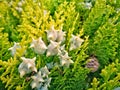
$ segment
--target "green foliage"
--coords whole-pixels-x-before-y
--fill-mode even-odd
[[[120,32],[120,17],[119,15],[118,21],[116,22],[118,22],[116,26],[117,32],[117,36],[118,42],[117,40],[118,45],[117,52],[117,56],[120,60],[120,36],[119,38]]]
[[[105,24],[105,23],[109,18],[112,13],[113,15],[114,10],[112,9],[114,8],[108,5],[106,5],[106,0],[96,0],[95,4],[91,11],[92,12],[90,12],[88,17],[84,23],[83,27],[84,29],[85,35],[89,35],[90,37],[94,37],[95,33],[99,27]]]
[[[88,70],[87,69],[82,67],[84,65],[80,64],[82,61],[83,63],[86,58],[87,57],[89,57],[85,54],[87,43],[88,45],[87,41],[88,43],[87,38],[85,42],[83,45],[80,49],[73,53],[77,53],[74,55],[77,57],[74,57],[74,65],[70,67],[72,69],[67,68],[66,70],[66,68],[62,68],[56,67],[51,71],[51,75],[49,76],[53,77],[53,80],[51,85],[50,90],[77,90],[81,89],[82,90],[86,90],[88,88],[86,84],[88,84],[86,80],[88,72],[90,71]]]
[[[116,51],[118,47],[117,38],[117,32],[116,25],[114,25],[114,23],[116,20],[116,18],[112,19],[109,19],[113,21],[114,22],[107,21],[109,22],[106,22],[103,26],[99,27],[99,28],[96,32],[93,40],[91,40],[90,45],[91,43],[89,50],[90,48],[90,52],[98,57],[99,60],[102,65],[106,65],[112,62],[113,60],[114,62],[115,57],[117,52]]]
[[[58,72],[57,76],[54,72],[53,74],[55,75],[53,79],[53,81],[51,85],[50,90],[79,90],[79,89],[83,90],[87,88],[86,85],[87,83],[85,79],[87,76],[86,74],[89,72],[85,69],[79,66],[78,66],[77,70],[73,71],[72,71],[68,69],[64,72],[62,72],[58,71]],[[55,70],[59,70],[60,69],[57,69]],[[82,72],[79,72],[80,71]]]
[[[120,67],[119,69],[120,65],[120,62],[119,64],[117,59],[116,62],[111,64],[110,64],[103,69],[102,70],[100,74],[101,78],[100,79],[94,78],[92,84],[91,82],[92,88],[88,89],[89,90],[112,90],[116,87],[119,87],[120,85],[119,81],[120,79]]]
[[[45,30],[49,30],[53,24],[58,31],[62,26],[62,30],[66,33],[65,42],[65,48],[71,58],[74,62],[69,68],[57,66],[53,67],[50,71],[51,72],[49,76],[53,78],[50,84],[49,90],[112,90],[117,87],[120,87],[120,61],[119,63],[120,57],[120,36],[119,38],[120,32],[120,0],[25,0],[22,5],[17,4],[22,0],[5,0],[0,2],[0,89],[15,90],[31,90],[30,84],[31,80],[27,81],[26,78],[31,76],[31,73],[26,75],[22,78],[20,78],[20,74],[18,71],[19,64],[23,61],[19,58],[22,57],[31,58],[36,57],[36,66],[38,70],[43,67],[48,63],[53,62],[57,62],[59,65],[59,60],[58,56],[54,56],[46,57],[46,54],[40,55],[36,54],[31,48],[29,48],[33,38],[37,39],[41,37],[47,46],[50,43],[47,39],[47,35]],[[95,56],[98,60],[100,67],[97,72],[92,72],[87,68],[85,68],[86,62],[91,55]],[[84,43],[77,49],[69,51],[70,43],[70,39],[72,34],[77,35],[84,39]],[[8,49],[14,45],[14,42],[20,43],[21,48],[16,50],[16,53],[13,57]],[[91,2],[92,6],[91,9],[87,8],[86,2]]]
[[[119,41],[118,32],[119,30],[117,29],[119,18],[118,19],[119,15],[120,14],[116,13],[115,8],[110,6],[109,3],[107,6],[106,3],[108,3],[104,0],[101,1],[103,1],[102,3],[98,3],[100,0],[97,0],[94,7],[93,8],[89,15],[89,16],[83,26],[85,33],[86,34],[88,34],[90,36],[88,50],[89,48],[88,53],[91,53],[89,54],[93,55],[97,56],[101,65],[101,69],[102,67],[103,69],[104,65],[107,65],[113,61],[114,61],[118,52],[117,53],[118,45],[119,45],[118,42]],[[99,5],[101,6],[98,6]],[[97,10],[98,9],[100,10]]]
[[[18,74],[18,68],[17,68],[20,62],[21,61],[17,60],[14,56],[14,58],[10,58],[7,62],[5,61],[0,60],[0,71],[2,75],[1,74],[0,78],[4,84],[5,83],[6,83],[5,88],[9,89],[7,90],[12,90],[10,89],[14,90],[18,88],[19,86],[20,84],[21,86],[24,90],[27,86],[28,89],[28,84],[30,83],[26,82],[25,84],[25,79],[22,78],[21,80],[20,77]]]
[[[10,53],[8,51],[10,44],[9,40],[8,39],[8,33],[3,33],[2,30],[3,32],[3,28],[0,28],[0,59],[2,60],[6,60],[11,57]]]
[[[12,13],[11,8],[10,9],[7,2],[3,2],[3,4],[1,1],[0,6],[1,6],[0,9],[1,14],[0,15],[1,15],[0,22],[1,23],[0,27],[4,28],[2,32],[7,33],[8,33],[8,37],[9,41],[13,41],[11,42],[15,41],[19,41],[20,38],[19,37],[18,38],[19,34],[16,30],[16,27],[19,23],[19,19],[13,15],[13,11]]]

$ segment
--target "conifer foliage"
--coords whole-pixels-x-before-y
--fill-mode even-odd
[[[0,2],[0,90],[117,90],[120,86],[120,35],[120,0],[4,0]]]

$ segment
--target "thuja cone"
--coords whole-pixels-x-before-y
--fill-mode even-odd
[[[86,67],[90,69],[92,71],[90,72],[94,72],[97,71],[99,67],[99,63],[96,57],[94,56],[93,56],[89,58],[87,62]]]

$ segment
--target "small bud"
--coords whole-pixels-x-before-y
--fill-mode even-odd
[[[44,80],[41,75],[41,71],[40,71],[35,75],[30,77],[33,79],[33,80],[31,84],[32,89],[35,88],[39,89],[40,87],[41,89],[42,83],[43,81],[44,83]]]
[[[33,48],[34,52],[38,54],[44,54],[47,48],[47,47],[43,41],[41,37],[37,40],[34,40],[34,38],[31,44],[30,48]]]
[[[50,44],[48,46],[47,55],[45,56],[50,56],[57,55],[59,52],[60,43],[52,41],[50,41]]]
[[[93,72],[97,71],[99,67],[99,63],[96,57],[91,57],[88,61],[86,65],[86,67],[91,69],[91,72]]]
[[[47,66],[44,67],[40,69],[40,70],[42,77],[48,77],[48,76],[50,73],[47,67]]]
[[[24,10],[20,7],[16,7],[16,10],[20,13]]]
[[[43,13],[45,17],[47,14],[47,10],[44,10]]]
[[[65,39],[65,32],[62,31],[62,26],[60,30],[55,30],[53,25],[50,30],[46,30],[47,34],[47,37],[49,41],[52,40],[53,41],[60,42],[60,43],[64,41]]]
[[[73,50],[79,48],[84,41],[83,39],[82,39],[78,36],[72,35],[72,38],[70,40],[70,50]]]
[[[71,65],[69,64],[75,63],[70,59],[72,58],[68,56],[68,52],[66,50],[66,52],[59,54],[60,62],[63,67],[64,65],[68,67]]]
[[[57,30],[54,29],[54,26],[52,26],[50,30],[46,30],[47,34],[47,38],[50,42],[50,40],[55,41],[57,38]]]
[[[8,49],[9,50],[11,51],[11,55],[14,56],[16,54],[17,50],[18,49],[22,47],[19,45],[19,43],[14,42],[14,46]]]
[[[57,37],[56,41],[59,42],[63,42],[65,39],[65,32],[62,31],[62,27],[61,30],[57,30]]]
[[[46,79],[45,80],[45,84],[48,86],[50,86],[51,80],[53,78],[48,78]]]
[[[93,8],[92,7],[91,1],[90,3],[86,2],[85,4],[85,8],[89,9]]]
[[[23,3],[20,1],[19,3],[18,1],[18,6],[21,7],[22,7]]]
[[[35,61],[36,57],[32,59],[27,58],[23,57],[20,58],[24,61],[19,65],[18,70],[20,74],[20,77],[23,77],[24,75],[33,71],[37,72],[37,68],[35,66]]]

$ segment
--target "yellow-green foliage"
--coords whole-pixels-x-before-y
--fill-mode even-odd
[[[11,57],[10,52],[9,54],[8,50],[10,44],[8,38],[8,33],[3,33],[2,30],[3,32],[3,28],[0,28],[0,44],[1,42],[0,47],[0,59],[2,60],[6,60]]]
[[[46,54],[40,55],[36,54],[30,47],[33,38],[37,39],[41,36],[46,45],[50,44],[49,43],[46,32],[45,30],[49,30],[53,24],[58,31],[62,26],[62,30],[66,33],[64,45],[69,55],[74,62],[69,68],[62,67],[56,66],[49,70],[51,72],[49,76],[53,78],[50,84],[49,90],[107,90],[112,90],[117,87],[120,87],[120,61],[119,63],[120,57],[120,36],[119,38],[120,32],[120,11],[116,11],[120,8],[120,0],[109,0],[23,0],[24,2],[21,7],[17,4],[21,1],[19,0],[5,0],[0,2],[0,89],[13,90],[31,90],[30,84],[32,80],[27,81],[26,78],[31,76],[31,73],[27,74],[22,78],[20,78],[20,74],[18,70],[19,65],[23,61],[19,58],[22,57],[31,58],[36,57],[36,64],[37,70],[49,63],[53,61],[55,62],[59,62],[58,56],[54,56],[46,57]],[[98,60],[100,67],[97,72],[92,72],[87,68],[85,66],[87,60],[91,55],[95,56]],[[78,35],[83,39],[84,39],[84,43],[78,48],[69,52],[71,34]],[[18,48],[15,55],[13,57],[8,49],[14,45],[14,41],[20,44],[21,48]],[[92,5],[92,9],[88,9],[85,5],[86,1],[91,1]]]
[[[107,4],[106,0],[96,0],[95,4],[91,11],[92,12],[90,12],[88,17],[84,23],[83,27],[84,29],[85,34],[90,36],[93,37],[94,37],[95,33],[99,27],[105,24],[106,22],[107,20],[108,22],[109,17],[112,17],[110,15],[114,14],[114,7],[109,6],[111,5],[105,5]]]
[[[88,57],[85,53],[85,51],[87,47],[86,47],[88,43],[87,38],[86,39],[86,40],[84,44],[80,49],[76,50],[76,52],[71,52],[72,54],[74,53],[73,60],[74,58],[74,65],[70,67],[71,69],[66,68],[68,69],[56,67],[51,71],[51,75],[49,76],[53,77],[53,79],[50,90],[81,90],[79,89],[83,90],[89,88],[85,85],[88,84],[85,79],[87,78],[87,73],[90,71],[86,69],[86,68],[81,67],[83,66],[81,65],[85,65],[81,63],[86,59],[84,58]]]
[[[15,89],[19,87],[20,84],[22,88],[23,87],[24,90],[26,86],[27,88],[28,85],[26,81],[26,84],[24,79],[20,79],[20,77],[18,71],[18,66],[20,62],[21,61],[17,60],[14,56],[14,58],[10,58],[8,61],[4,61],[0,60],[0,66],[1,66],[0,70],[2,74],[0,77],[0,78],[4,84],[5,83],[6,83],[5,88],[9,89],[7,90]]]
[[[111,64],[110,64],[103,69],[102,70],[100,74],[101,78],[100,79],[94,78],[92,84],[91,82],[92,88],[88,89],[89,90],[112,90],[116,87],[119,87],[120,85],[119,81],[120,79],[120,67],[119,69],[120,65],[120,62],[119,64],[117,59],[116,62]]]
[[[95,4],[93,8],[89,14],[89,16],[84,23],[83,27],[84,29],[85,35],[89,35],[90,36],[89,45],[89,53],[92,54],[96,55],[98,58],[100,62],[103,66],[109,63],[110,63],[110,61],[114,60],[117,52],[116,51],[118,47],[118,43],[117,43],[119,39],[118,38],[117,32],[119,29],[117,31],[116,27],[118,23],[119,18],[117,17],[119,17],[119,13],[116,13],[116,8],[112,6],[110,6],[112,5],[107,3],[110,3],[106,0],[96,0]]]
[[[118,43],[116,42],[118,42],[117,35],[118,37],[117,33],[116,24],[113,24],[119,19],[115,17],[113,18],[109,18],[108,22],[107,20],[106,23],[104,25],[100,26],[98,30],[95,32],[95,36],[94,37],[91,41],[90,44],[90,48],[89,48],[92,54],[94,54],[99,58],[100,62],[102,65],[106,65],[110,63],[112,60],[113,62],[117,53],[116,51],[118,47]]]

